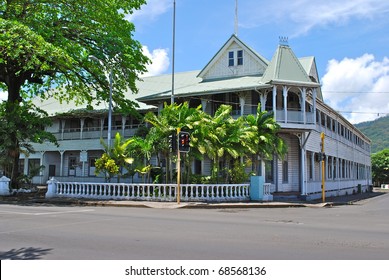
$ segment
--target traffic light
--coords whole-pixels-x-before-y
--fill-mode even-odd
[[[170,135],[169,136],[169,147],[172,152],[176,151],[177,149],[177,137],[175,133],[174,133]]]
[[[179,147],[178,145],[179,151],[184,152],[189,152],[190,148],[190,144],[189,146],[190,140],[190,134],[187,132],[179,132]]]

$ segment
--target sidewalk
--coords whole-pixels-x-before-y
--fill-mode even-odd
[[[325,204],[321,200],[307,201],[293,201],[281,202],[277,201],[265,202],[255,202],[251,201],[243,202],[182,202],[179,204],[176,202],[162,202],[140,201],[116,200],[109,200],[105,201],[99,200],[77,199],[69,198],[54,198],[50,199],[40,198],[24,198],[24,199],[12,196],[6,197],[0,197],[0,204],[43,205],[91,206],[112,207],[138,207],[164,209],[175,209],[184,208],[188,209],[199,208],[217,209],[224,208],[278,208],[301,207],[309,207],[313,208],[330,207],[341,205],[351,205],[356,203],[359,201],[364,200],[388,193],[388,191],[381,191],[378,189],[373,192],[336,197],[327,198]]]

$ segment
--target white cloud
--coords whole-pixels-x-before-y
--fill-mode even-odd
[[[6,100],[7,98],[7,92],[3,91],[0,90],[0,101]]]
[[[372,120],[378,117],[378,113],[389,113],[389,58],[384,57],[382,61],[377,61],[373,55],[369,54],[365,54],[360,57],[354,58],[344,58],[342,61],[332,60],[328,62],[326,74],[322,77],[322,84],[323,96],[326,103],[336,110],[340,111],[351,123],[358,123],[364,121]],[[353,113],[345,113],[347,112],[355,112]]]
[[[127,16],[126,19],[132,22],[135,21],[153,21],[159,16],[167,12],[172,5],[173,2],[170,0],[148,0],[146,5],[143,5],[140,10],[136,10],[133,14]]]
[[[147,65],[147,68],[148,72],[142,77],[149,76],[153,76],[161,74],[165,72],[168,68],[170,64],[170,61],[168,55],[168,50],[166,49],[154,49],[151,53],[149,50],[147,46],[143,46],[142,51],[144,55],[148,57],[151,61],[151,64]]]
[[[242,3],[241,9],[244,14],[244,20],[240,22],[243,27],[256,27],[271,22],[276,22],[279,24],[286,24],[289,30],[293,32],[292,37],[304,34],[316,27],[323,26],[345,24],[351,20],[357,18],[376,20],[380,17],[386,17],[389,10],[389,1],[375,0],[328,0],[324,1],[320,0],[298,0],[294,1],[284,0],[279,0],[269,1],[260,5],[255,5],[256,0],[250,0]],[[252,8],[257,7],[258,9]]]

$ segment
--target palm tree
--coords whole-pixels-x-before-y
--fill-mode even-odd
[[[258,104],[257,111],[257,115],[248,115],[246,118],[247,125],[256,129],[255,142],[256,146],[255,153],[254,152],[251,154],[257,154],[263,159],[268,159],[272,158],[274,154],[282,157],[287,151],[287,147],[285,143],[282,138],[278,134],[280,128],[279,124],[275,121],[274,116],[272,112],[262,111],[260,104]],[[259,166],[259,161],[257,157],[255,159],[256,171]]]
[[[227,156],[235,159],[240,155],[239,150],[239,129],[235,120],[231,116],[232,107],[228,105],[221,105],[215,113],[214,117],[207,117],[202,122],[202,126],[198,127],[195,142],[198,146],[198,151],[202,154],[206,154],[212,161],[212,166],[211,177],[218,182],[219,168],[219,160]]]
[[[159,143],[158,152],[166,158],[167,162],[170,162],[174,156],[170,151],[168,145],[168,137],[173,134],[177,134],[177,129],[181,129],[190,132],[200,120],[201,108],[200,106],[196,108],[190,108],[188,101],[181,104],[175,104],[167,105],[165,102],[165,106],[158,115],[151,113],[146,114],[145,121],[153,125],[154,130],[150,133],[154,133],[155,143]],[[170,164],[166,164],[166,178],[171,178],[166,181],[172,181],[172,172],[170,172]],[[195,152],[191,152],[185,159],[189,161],[194,158],[191,155]],[[185,165],[189,167],[189,164]]]
[[[133,158],[129,155],[128,147],[134,140],[132,139],[124,140],[119,133],[116,133],[113,143],[112,147],[108,147],[106,143],[102,139],[101,142],[104,147],[106,151],[100,159],[103,161],[101,165],[98,165],[102,168],[98,168],[98,172],[101,171],[108,171],[109,175],[108,180],[112,175],[117,174],[118,176],[117,180],[119,183],[121,178],[123,174],[123,169],[127,164],[131,164],[133,162]],[[103,162],[105,162],[106,168],[104,168]],[[108,161],[110,163],[107,165]],[[106,170],[109,169],[110,171]]]
[[[157,145],[159,138],[158,134],[155,133],[155,129],[153,126],[149,131],[145,138],[137,136],[130,139],[134,140],[128,148],[131,154],[134,158],[135,171],[143,175],[147,175],[144,178],[144,182],[149,182],[151,169],[152,169],[151,159],[153,154],[157,154],[157,149],[158,145]]]

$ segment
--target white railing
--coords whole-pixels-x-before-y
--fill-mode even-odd
[[[266,196],[264,195],[268,196],[272,194],[272,187],[270,183],[264,183],[264,192],[263,190],[264,194],[263,192],[264,196]]]
[[[106,200],[110,199],[119,200],[165,201],[177,201],[177,184],[137,184],[115,183],[92,183],[70,182],[60,182],[53,179],[48,182],[48,190],[46,197],[50,198],[55,197],[80,198],[101,199]],[[180,200],[183,201],[244,201],[250,199],[249,190],[249,184],[241,184],[215,185],[209,184],[205,185],[199,184],[182,184],[180,188]]]

